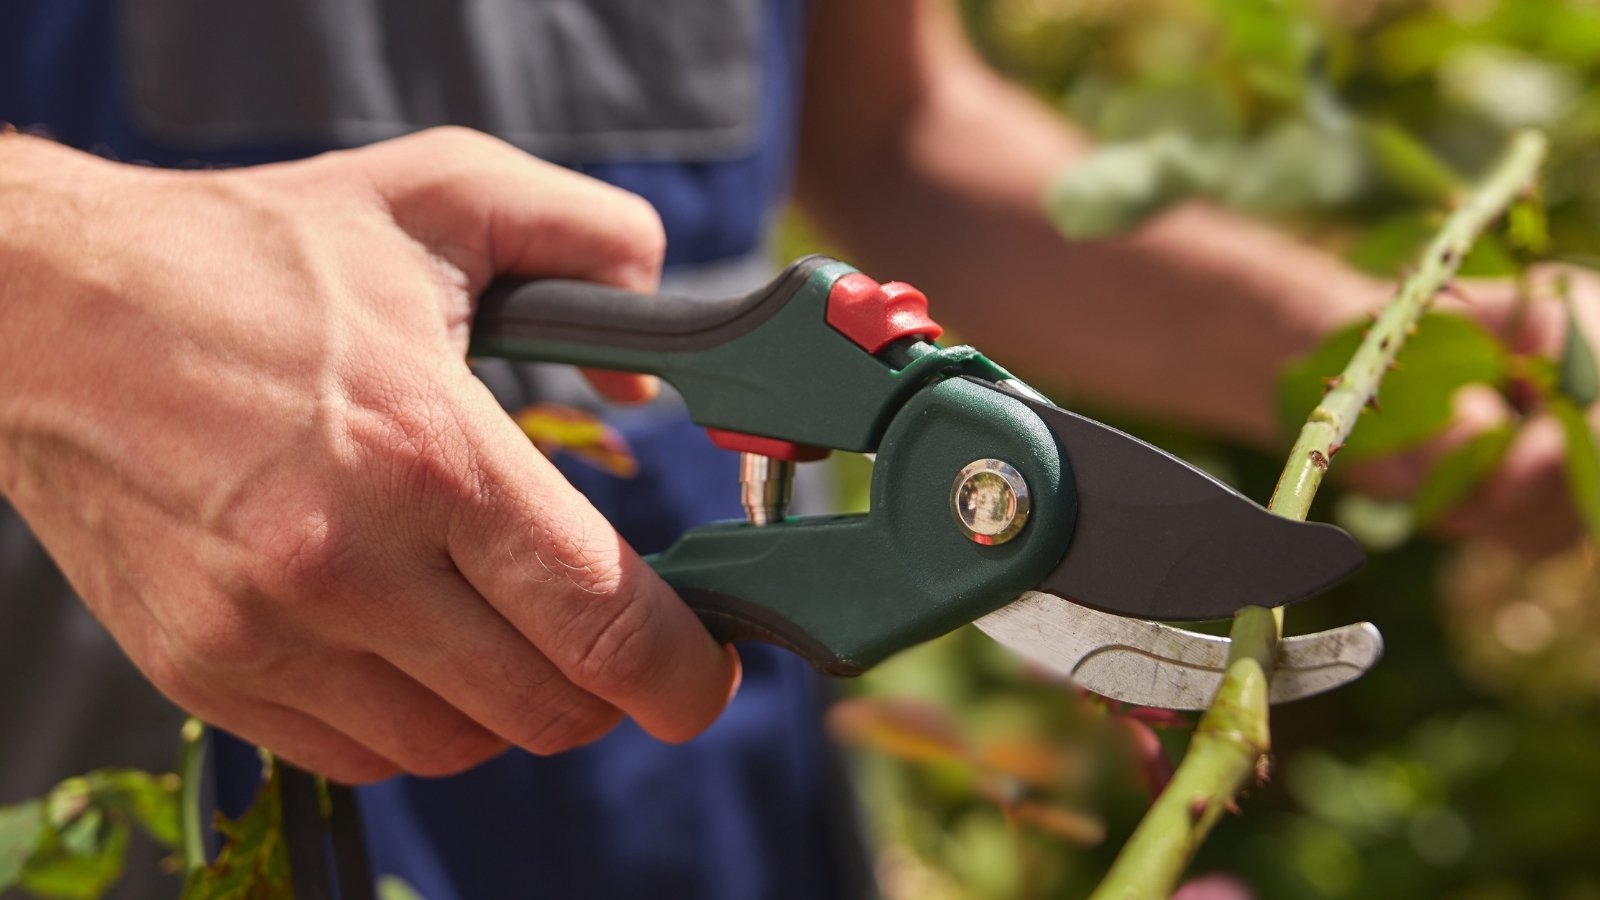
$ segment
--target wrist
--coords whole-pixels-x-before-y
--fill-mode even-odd
[[[96,218],[95,207],[116,190],[106,182],[123,167],[38,137],[8,131],[0,132],[0,494],[14,498],[15,479],[19,477],[15,436],[30,396],[50,379],[46,372],[48,355],[66,352],[59,346],[69,314],[67,279],[105,264],[105,255],[94,252],[89,224]]]

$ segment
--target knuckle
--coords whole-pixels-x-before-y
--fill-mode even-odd
[[[258,560],[258,573],[253,583],[264,593],[283,602],[324,595],[342,580],[352,561],[352,545],[340,531],[326,507],[318,503],[296,509],[291,508],[274,517],[253,541]]]
[[[261,623],[241,605],[224,600],[196,605],[193,611],[171,626],[173,646],[171,650],[173,671],[191,677],[195,674],[227,673],[262,678],[270,677],[279,667],[279,658]]]
[[[550,755],[590,743],[611,730],[620,719],[620,713],[613,708],[585,695],[575,701],[557,705],[545,704],[538,709],[537,720],[529,721],[514,739],[516,744],[529,752],[539,755]]]
[[[426,400],[418,400],[386,414],[382,453],[396,483],[413,494],[429,495],[444,490],[458,491],[465,486],[459,467],[452,463],[456,458],[451,437],[457,426],[454,417],[439,403]]]
[[[458,497],[472,488],[472,468],[464,464],[463,439],[465,431],[459,410],[449,398],[444,387],[422,379],[403,384],[396,379],[373,379],[359,391],[349,390],[355,409],[346,428],[360,467],[348,473],[352,481],[377,480],[385,504],[402,497],[398,504]],[[412,516],[425,510],[404,509],[405,515]]]
[[[458,150],[478,150],[498,146],[500,142],[481,131],[461,125],[447,124],[428,128],[419,133],[418,140],[439,145],[441,151]]]
[[[653,629],[652,606],[629,592],[620,592],[609,596],[597,596],[588,601],[578,620],[581,634],[564,643],[568,648],[567,669],[576,683],[604,696],[626,696],[636,693],[656,676],[657,664],[650,639]]]
[[[392,763],[374,754],[363,752],[336,752],[326,751],[309,753],[274,750],[278,755],[302,768],[319,774],[335,782],[350,785],[370,784],[391,777],[399,772],[399,768]]]
[[[590,598],[612,598],[623,594],[624,580],[616,541],[609,542],[593,533],[582,523],[546,523],[538,532],[524,528],[524,534],[541,533],[543,539],[532,551],[546,578],[564,581],[579,593]]]
[[[667,238],[664,226],[658,212],[652,204],[641,196],[623,190],[621,204],[624,213],[619,219],[620,224],[626,229],[627,245],[633,251],[635,262],[644,264],[653,268],[658,265],[666,250]]]
[[[427,777],[442,777],[461,773],[477,766],[502,752],[506,746],[505,742],[475,725],[463,722],[444,737],[444,741],[430,746],[410,746],[402,762],[408,772]]]

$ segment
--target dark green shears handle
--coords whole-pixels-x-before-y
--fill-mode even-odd
[[[693,420],[703,426],[820,447],[877,454],[868,515],[801,518],[759,527],[736,521],[695,528],[650,562],[721,640],[758,639],[788,647],[831,674],[856,674],[893,652],[953,629],[997,608],[1036,584],[1061,560],[1071,536],[1077,509],[1069,466],[1049,428],[1027,406],[996,386],[1008,373],[968,347],[942,348],[925,341],[904,340],[874,355],[827,323],[829,298],[837,280],[857,270],[826,257],[807,257],[756,293],[719,302],[649,296],[573,281],[496,282],[482,297],[470,349],[473,355],[546,361],[659,375],[681,392]],[[950,496],[954,476],[970,461],[1001,458],[1021,472],[1032,497],[1032,511],[1022,533],[1006,544],[985,547],[965,537],[952,511]]]

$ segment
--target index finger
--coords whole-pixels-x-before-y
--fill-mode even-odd
[[[481,416],[496,420],[475,431],[478,466],[473,500],[450,517],[446,547],[461,572],[477,591],[574,683],[627,713],[655,737],[671,741],[687,740],[711,724],[729,699],[737,674],[736,662],[713,639],[691,611],[500,411],[487,391],[475,383]]]

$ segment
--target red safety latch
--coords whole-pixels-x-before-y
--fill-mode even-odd
[[[932,341],[940,336],[944,330],[928,316],[928,300],[921,291],[903,282],[879,283],[864,274],[854,273],[839,277],[829,292],[826,316],[827,323],[873,355],[899,339],[921,335]]]
[[[713,444],[723,449],[760,455],[791,462],[806,462],[819,460],[828,456],[831,451],[827,448],[801,444],[779,439],[708,427],[707,432]]]

